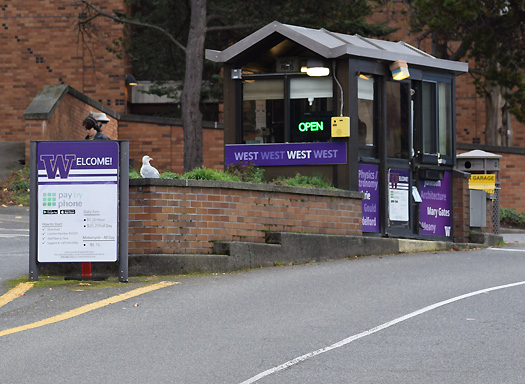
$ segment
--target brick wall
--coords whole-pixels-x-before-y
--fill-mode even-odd
[[[454,242],[459,243],[465,243],[469,242],[470,220],[470,199],[468,185],[468,178],[470,174],[459,171],[454,171],[452,181],[453,207],[453,232]]]
[[[519,212],[525,213],[525,208],[524,189],[523,184],[525,180],[525,154],[498,153],[502,155],[500,161],[500,183],[501,187],[500,194],[500,207],[505,208],[514,209]]]
[[[86,134],[82,124],[83,120],[92,112],[104,112],[110,118],[110,122],[103,126],[102,132],[112,139],[117,140],[128,140],[130,144],[130,157],[136,170],[140,169],[143,156],[147,154],[154,158],[151,164],[162,172],[167,171],[183,173],[183,138],[182,125],[180,119],[160,118],[132,115],[121,115],[84,95],[72,88],[65,85],[44,87],[25,112],[26,164],[29,159],[29,142],[33,140],[82,140]],[[222,169],[224,165],[224,133],[222,127],[216,127],[215,123],[209,122],[203,122],[203,148],[204,166],[209,168]]]
[[[83,120],[92,112],[110,112],[105,107],[102,111],[102,105],[93,101],[74,90],[66,87],[51,88],[49,92],[62,90],[64,95],[62,97],[58,96],[59,100],[52,112],[44,111],[38,115],[46,115],[39,118],[33,119],[32,117],[25,120],[25,138],[26,164],[29,159],[29,142],[35,140],[52,140],[56,141],[65,140],[83,140],[87,133],[82,125]],[[118,120],[109,114],[110,121],[103,126],[102,132],[112,139],[118,140]]]
[[[148,155],[153,158],[151,165],[155,166],[160,172],[169,171],[182,174],[184,170],[184,146],[182,124],[178,119],[146,118],[134,119],[132,115],[125,115],[119,122],[119,139],[130,141],[130,155],[134,168],[138,171],[141,167],[143,155]],[[213,128],[212,123],[204,122],[203,131],[203,165],[208,168],[224,169],[224,133],[222,128]]]
[[[233,183],[191,180],[156,180],[136,179],[130,181],[129,238],[129,254],[140,254],[211,253],[213,241],[245,241],[263,243],[266,231],[276,231],[341,235],[361,235],[361,194],[356,192],[309,189],[278,186],[256,185],[250,186],[245,183]]]
[[[2,19],[0,39],[2,48],[0,52],[0,70],[4,75],[0,84],[0,118],[2,122],[0,133],[0,140],[9,141],[25,141],[24,111],[44,85],[57,84],[68,84],[104,105],[108,106],[118,112],[124,112],[125,90],[125,74],[130,72],[130,65],[125,61],[119,60],[105,49],[114,40],[122,35],[122,26],[108,19],[98,18],[94,21],[94,28],[89,35],[81,35],[77,26],[78,17],[86,8],[77,1],[8,0],[0,5],[0,15]],[[106,11],[124,10],[124,0],[107,0],[101,3],[101,8]]]

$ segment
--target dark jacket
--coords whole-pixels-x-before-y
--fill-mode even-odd
[[[97,132],[94,137],[93,139],[94,141],[99,140],[112,140],[101,132]],[[85,140],[89,140],[89,136],[87,136],[83,139]]]

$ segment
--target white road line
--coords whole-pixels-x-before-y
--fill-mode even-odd
[[[510,251],[508,252],[525,252],[525,249],[515,249],[499,248],[491,248],[491,250]]]
[[[393,320],[358,334],[349,337],[329,346],[317,350],[298,357],[278,366],[267,370],[239,384],[251,384],[265,377],[283,370],[315,356],[343,346],[361,338],[365,337],[417,316],[435,309],[448,304],[474,296],[497,290],[505,289],[522,285],[525,285],[525,281],[504,285],[483,289],[462,295],[443,301],[436,303]]]

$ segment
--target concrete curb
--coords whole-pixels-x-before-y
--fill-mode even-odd
[[[201,273],[218,273],[288,264],[315,262],[329,260],[368,256],[392,255],[394,254],[443,251],[465,249],[483,246],[479,244],[459,244],[442,241],[409,240],[405,239],[356,236],[342,236],[277,232],[267,233],[266,243],[230,242],[215,242],[213,248],[213,254],[146,254],[129,256],[129,276]],[[58,263],[54,264],[41,264],[40,275],[79,275],[81,268],[79,263]],[[117,275],[117,263],[93,263],[92,268],[93,275],[108,274]]]

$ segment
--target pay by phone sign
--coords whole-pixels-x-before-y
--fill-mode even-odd
[[[38,159],[38,233],[37,258],[39,262],[117,262],[118,226],[118,183],[119,151],[118,142],[89,142],[39,142],[37,153]]]
[[[496,175],[494,174],[471,174],[469,181],[469,189],[483,190],[489,193],[494,193],[495,189]]]

